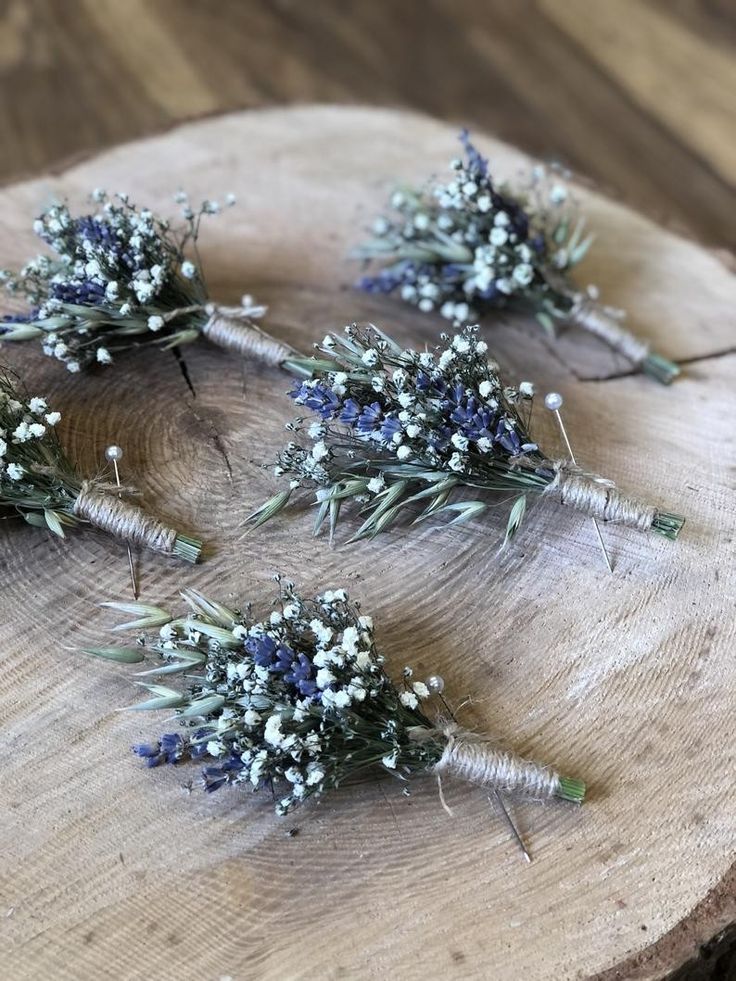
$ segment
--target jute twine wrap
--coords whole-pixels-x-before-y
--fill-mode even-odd
[[[612,482],[593,474],[586,473],[568,461],[557,461],[554,465],[556,476],[544,491],[557,497],[561,504],[572,507],[602,521],[617,523],[643,531],[650,530],[656,515],[657,508],[622,494]]]
[[[146,513],[138,506],[122,500],[115,494],[101,488],[91,481],[85,481],[74,505],[74,514],[116,537],[127,541],[132,545],[145,547],[164,554],[173,554],[177,532]]]
[[[241,307],[226,307],[211,303],[203,307],[209,318],[202,329],[203,335],[214,344],[274,367],[278,367],[295,354],[294,349],[267,334],[254,324],[251,319],[254,314],[249,297],[244,297]]]
[[[612,348],[627,358],[633,365],[640,366],[650,354],[648,345],[623,328],[612,315],[608,314],[606,310],[584,296],[577,300],[569,314],[570,321],[598,337]]]
[[[476,784],[511,791],[520,792],[532,797],[541,799],[553,797],[560,788],[560,776],[552,769],[522,759],[514,754],[497,749],[488,741],[451,723],[440,730],[419,730],[412,733],[412,738],[418,741],[441,738],[446,741],[444,750],[433,771],[438,775],[452,775]]]

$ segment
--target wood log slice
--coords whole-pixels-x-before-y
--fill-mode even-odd
[[[598,239],[582,271],[660,352],[683,363],[684,375],[670,388],[631,374],[598,343],[571,331],[553,348],[534,323],[487,317],[482,329],[509,376],[565,393],[565,422],[580,463],[688,520],[677,544],[611,526],[603,529],[616,571],[607,573],[589,520],[544,500],[535,506],[512,547],[498,554],[507,512],[469,526],[398,528],[370,543],[345,547],[350,521],[333,546],[311,534],[311,514],[296,510],[244,538],[243,518],[279,486],[269,471],[294,411],[284,373],[246,363],[203,342],[182,351],[189,384],[172,353],[129,354],[108,369],[73,377],[34,347],[4,345],[0,356],[63,413],[62,436],[83,469],[97,471],[108,443],[123,445],[122,478],[139,486],[148,507],[207,540],[206,562],[195,569],[149,553],[138,557],[143,600],[166,605],[187,585],[223,601],[270,602],[278,569],[309,591],[345,583],[374,619],[392,673],[412,664],[419,677],[440,672],[463,724],[492,733],[504,744],[589,781],[589,799],[582,808],[509,801],[535,861],[527,866],[483,790],[448,781],[445,792],[455,817],[442,810],[433,779],[414,781],[410,798],[389,778],[345,788],[283,820],[275,817],[271,800],[235,791],[204,795],[192,767],[145,770],[128,747],[165,729],[164,718],[117,711],[138,698],[129,669],[79,655],[77,647],[111,642],[113,618],[96,604],[130,596],[125,547],[89,530],[60,541],[15,519],[0,523],[2,760],[1,973],[14,981],[37,979],[521,978],[658,977],[686,955],[675,939],[688,923],[693,946],[720,926],[734,841],[734,395],[736,290],[723,259],[584,187],[580,194]],[[346,257],[398,179],[421,182],[457,152],[454,129],[418,115],[383,110],[321,107],[245,112],[190,124],[0,191],[0,265],[17,267],[37,249],[30,221],[55,196],[80,205],[93,187],[128,191],[134,201],[175,216],[174,190],[184,187],[194,201],[235,192],[239,206],[205,223],[200,247],[213,297],[230,304],[249,291],[271,306],[266,326],[301,349],[352,320],[372,319],[412,345],[432,344],[443,324],[392,299],[364,296],[351,288],[360,269]],[[510,177],[528,162],[520,152],[490,138],[478,139],[496,171]],[[554,454],[558,438],[546,413],[536,412],[546,448]]]

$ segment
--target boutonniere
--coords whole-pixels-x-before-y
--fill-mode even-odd
[[[171,528],[125,498],[126,489],[104,476],[88,477],[81,475],[65,453],[55,429],[62,415],[50,407],[44,398],[26,396],[18,380],[0,368],[0,509],[17,513],[32,525],[45,528],[64,539],[67,531],[89,524],[133,545],[196,562],[201,553],[202,543]],[[115,466],[122,453],[118,446],[108,447],[107,457]]]
[[[572,281],[571,273],[593,242],[565,184],[542,167],[533,168],[526,187],[513,188],[495,178],[464,130],[461,136],[466,158],[452,161],[452,178],[447,182],[437,182],[422,190],[397,190],[391,199],[392,217],[378,217],[373,226],[373,238],[356,251],[358,256],[381,266],[379,273],[365,276],[359,284],[367,291],[395,294],[425,312],[437,311],[456,325],[471,322],[490,310],[504,308],[532,314],[549,336],[554,337],[560,325],[569,324],[591,333],[629,361],[631,365],[663,383],[670,383],[679,373],[678,365],[651,351],[648,345],[624,326],[621,312],[600,304],[595,286],[584,291]]]
[[[581,469],[570,457],[554,458],[544,454],[529,427],[533,387],[524,381],[516,389],[505,384],[475,327],[467,327],[430,352],[403,349],[377,327],[348,326],[343,336],[328,335],[320,347],[311,378],[297,384],[290,394],[296,404],[316,417],[311,423],[301,417],[287,427],[296,434],[280,455],[275,473],[289,479],[289,487],[266,502],[247,519],[255,526],[272,519],[301,488],[313,493],[317,507],[315,533],[328,521],[331,535],[347,502],[358,504],[363,521],[349,541],[370,538],[388,529],[402,513],[414,514],[415,522],[446,515],[454,525],[479,516],[489,507],[485,492],[502,491],[515,497],[507,527],[507,540],[515,534],[523,520],[528,496],[540,496],[579,510],[602,522],[615,522],[675,540],[685,520],[657,506],[628,497],[609,480]]]
[[[40,340],[44,351],[75,373],[93,365],[110,365],[118,354],[134,348],[172,348],[203,338],[218,346],[268,364],[288,366],[294,350],[261,330],[255,322],[267,309],[245,295],[238,307],[221,306],[210,298],[196,247],[202,217],[221,211],[218,202],[205,201],[194,211],[183,193],[176,196],[182,207],[182,227],[174,227],[149,209],[136,207],[125,193],[109,197],[102,190],[93,193],[93,211],[75,216],[66,204],[53,205],[34,222],[34,231],[51,252],[30,259],[17,275],[6,270],[0,274],[8,294],[24,296],[31,310],[0,322],[0,337],[9,341]]]
[[[203,784],[209,792],[227,785],[276,795],[276,813],[283,814],[310,798],[318,798],[356,776],[384,771],[406,781],[424,774],[449,775],[491,788],[523,793],[537,799],[554,798],[581,803],[585,794],[585,783],[523,759],[447,719],[432,717],[431,696],[444,687],[436,676],[424,682],[412,681],[412,671],[405,669],[402,686],[392,682],[375,641],[373,621],[339,588],[305,600],[283,581],[280,596],[266,617],[258,620],[249,607],[233,610],[190,590],[182,593],[189,611],[178,617],[163,609],[139,603],[109,603],[104,605],[136,617],[116,629],[136,631],[159,628],[159,636],[149,643],[142,637],[136,646],[90,648],[85,652],[120,662],[143,663],[150,654],[155,664],[138,673],[150,697],[130,707],[135,710],[165,710],[176,717],[183,728],[133,748],[149,767],[198,760],[203,766]],[[184,683],[169,688],[175,675]]]

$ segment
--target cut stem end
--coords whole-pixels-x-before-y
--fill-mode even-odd
[[[174,544],[173,550],[173,554],[191,563],[195,563],[199,561],[203,545],[201,541],[182,534],[177,534]]]
[[[653,531],[672,541],[676,540],[685,522],[685,517],[670,513],[657,511],[651,526]]]
[[[586,789],[586,785],[584,781],[578,779],[561,776],[559,779],[559,786],[555,794],[556,797],[574,803],[581,804],[585,797]]]
[[[682,372],[677,364],[655,353],[650,353],[641,363],[642,371],[648,376],[653,378],[663,384],[669,384]]]

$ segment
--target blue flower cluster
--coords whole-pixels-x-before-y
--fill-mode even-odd
[[[268,634],[249,637],[244,646],[257,666],[265,668],[275,675],[280,675],[285,684],[293,687],[300,697],[319,700],[320,693],[314,680],[316,672],[310,659],[302,652],[297,653],[289,646],[282,642],[278,642]]]
[[[193,739],[174,733],[163,734],[157,742],[153,743],[136,744],[131,748],[135,754],[144,759],[148,767],[154,767],[164,764],[174,764],[182,761],[199,758],[207,754],[205,741],[212,731],[207,729],[199,729],[194,734]]]

